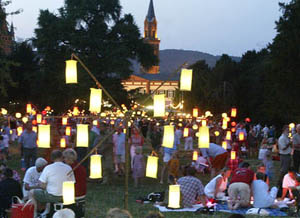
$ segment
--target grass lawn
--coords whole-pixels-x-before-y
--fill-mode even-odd
[[[114,181],[113,185],[109,185],[97,183],[88,183],[88,188],[86,204],[86,218],[100,218],[105,217],[106,212],[111,208],[115,207],[124,208],[124,177],[120,177],[114,176]],[[129,187],[129,210],[134,218],[140,218],[145,217],[148,212],[158,210],[150,204],[142,204],[136,203],[136,198],[146,196],[152,192],[157,192],[164,191],[168,185],[161,185],[158,179],[154,179],[146,178],[142,181],[141,187],[137,188],[133,188],[133,181],[130,176]],[[191,212],[185,213],[179,213],[171,212],[169,213],[164,213],[166,218],[200,217],[229,217],[231,214],[223,213],[216,213],[213,215],[197,215]],[[11,146],[10,150],[12,155],[12,159],[8,162],[8,166],[19,171],[23,177],[23,172],[20,171],[20,155],[18,150],[16,146]],[[204,185],[208,183],[209,179],[209,175],[202,174],[198,176]],[[256,170],[256,166],[259,164],[258,160],[250,159],[252,160],[246,160],[250,163],[253,170]],[[181,163],[187,163],[191,158],[187,155],[182,155],[181,159]],[[275,162],[275,169],[278,169],[278,162]],[[145,149],[145,151],[147,154],[150,149]],[[258,216],[246,216],[249,217],[260,217]],[[275,175],[279,171],[275,170]]]

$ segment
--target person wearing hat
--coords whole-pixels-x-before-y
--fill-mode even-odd
[[[23,181],[24,185],[23,186],[23,192],[24,198],[27,198],[29,193],[27,193],[31,190],[39,188],[38,183],[39,185],[39,179],[42,172],[44,168],[48,163],[45,159],[40,157],[35,162],[35,166],[31,167],[26,171]]]

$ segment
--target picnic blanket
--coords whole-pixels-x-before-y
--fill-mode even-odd
[[[196,212],[199,208],[203,207],[202,204],[195,204],[197,205],[193,205],[193,208],[189,208],[175,209],[169,209],[164,206],[157,205],[153,205],[161,211],[159,212]]]
[[[248,209],[251,209],[249,208],[241,208],[237,210],[229,210],[227,204],[217,204],[216,209],[218,210],[216,211],[229,213],[236,214],[240,214],[245,215]],[[276,216],[286,216],[288,215],[284,212],[280,211],[281,210],[277,208],[275,209],[264,209],[267,210],[269,212],[269,216],[273,217]]]

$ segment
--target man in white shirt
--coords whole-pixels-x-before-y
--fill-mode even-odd
[[[23,194],[24,198],[28,197],[29,191],[32,190],[39,188],[39,178],[44,168],[48,163],[44,158],[38,158],[35,163],[35,166],[29,168],[26,172],[23,180],[24,184],[23,189]]]
[[[71,167],[63,162],[63,157],[62,152],[58,150],[54,150],[51,154],[51,158],[53,163],[45,167],[39,179],[39,186],[41,189],[34,190],[34,196],[35,200],[41,203],[53,203],[62,201],[62,192],[63,182],[68,181],[74,181],[75,183],[75,178]]]
[[[260,172],[259,171],[256,175],[257,180],[254,180],[252,184],[252,190],[254,201],[253,206],[256,208],[267,208],[272,206],[273,205],[277,195],[278,189],[275,187],[274,187],[269,191],[269,187],[267,183],[265,182],[266,178],[266,175]]]
[[[288,173],[284,176],[282,184],[282,195],[281,200],[284,200],[288,191],[289,191],[289,198],[293,199],[293,195],[291,191],[291,189],[296,187],[297,183],[296,178],[296,172],[294,168],[290,168],[288,171]]]
[[[278,185],[281,186],[281,183],[284,176],[288,171],[291,165],[291,159],[292,147],[292,143],[288,136],[289,132],[289,128],[287,125],[283,127],[283,131],[281,136],[279,137],[278,141],[278,145],[280,157],[280,176],[278,181]]]

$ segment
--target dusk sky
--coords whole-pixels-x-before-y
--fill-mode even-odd
[[[156,16],[158,23],[158,36],[161,40],[161,49],[177,49],[194,50],[209,53],[215,55],[219,55],[224,53],[236,56],[240,56],[248,50],[254,49],[258,50],[266,46],[276,36],[275,23],[281,15],[278,4],[280,2],[290,2],[290,0],[205,0],[154,0],[154,4]],[[24,13],[7,18],[10,23],[12,20],[16,28],[16,37],[24,39],[29,38],[34,36],[34,30],[37,26],[37,20],[40,9],[48,9],[52,12],[56,12],[56,9],[63,6],[64,0],[12,0],[12,4],[7,8],[7,12],[22,8]],[[123,7],[123,13],[130,13],[134,16],[135,20],[141,31],[143,30],[143,24],[148,8],[149,0],[120,0]]]

